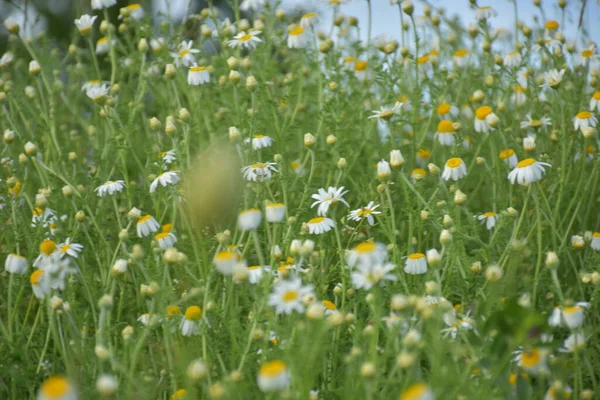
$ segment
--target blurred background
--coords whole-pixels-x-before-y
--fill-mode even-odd
[[[25,38],[33,38],[43,32],[50,37],[67,45],[74,28],[73,20],[85,13],[92,13],[89,0],[0,0],[0,16],[2,20],[10,16],[26,28],[22,33]],[[565,27],[561,27],[569,40],[579,40],[585,30],[596,43],[600,40],[600,0],[567,0]],[[153,15],[156,24],[165,19],[170,19],[177,22],[182,20],[189,3],[190,11],[194,13],[208,6],[208,0],[118,0],[118,4],[109,9],[109,15],[116,20],[120,8],[135,2],[141,3],[146,11]],[[384,33],[396,39],[400,39],[400,20],[398,6],[391,6],[388,0],[371,0],[373,16],[373,36]],[[302,12],[318,10],[324,17],[321,21],[329,21],[332,11],[327,0],[282,0],[280,6],[288,12]],[[469,6],[469,0],[430,0],[430,5],[446,7],[448,16],[457,15],[459,20],[465,25],[474,20],[474,12]],[[479,1],[479,5],[492,5],[500,15],[491,22],[494,27],[511,29],[514,25],[514,13],[512,1],[506,0]],[[532,25],[535,18],[541,18],[540,9],[534,6],[532,0],[516,0],[520,19]],[[363,19],[367,17],[367,0],[351,0],[340,7],[343,14]],[[546,17],[561,20],[561,14],[556,0],[541,0]],[[233,18],[232,5],[234,0],[212,0],[212,4],[221,10],[223,17]],[[7,33],[4,29],[0,29],[0,52],[6,47]],[[416,5],[415,15],[422,15],[422,3],[415,0]],[[366,28],[361,33],[366,36]]]

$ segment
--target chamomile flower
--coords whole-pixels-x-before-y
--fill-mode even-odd
[[[325,315],[328,316],[336,312],[337,312],[337,307],[335,303],[329,300],[323,300],[322,303],[325,309]]]
[[[595,91],[597,92],[594,92],[590,100],[590,104],[589,107],[591,111],[595,111],[599,113],[600,113],[600,91]]]
[[[467,169],[465,164],[462,159],[454,157],[450,159],[446,162],[444,170],[442,174],[442,178],[447,181],[451,179],[456,181],[462,178],[467,175]]]
[[[529,112],[526,116],[527,120],[520,123],[520,128],[525,129],[530,128],[534,130],[538,130],[547,126],[551,126],[552,124],[550,118],[544,116],[538,120],[539,119],[532,119],[531,115]]]
[[[577,249],[581,249],[585,247],[585,242],[583,237],[579,235],[575,235],[571,236],[571,243],[573,247]]]
[[[504,66],[511,68],[515,68],[519,66],[520,65],[522,61],[522,57],[519,51],[514,51],[509,53],[504,57],[503,62]]]
[[[270,137],[265,135],[260,134],[252,137],[251,142],[253,150],[257,150],[270,147],[274,142],[275,141],[274,139]]]
[[[567,385],[563,385],[560,389],[553,386],[549,388],[545,395],[543,400],[552,400],[571,399],[573,391],[571,387]]]
[[[249,266],[248,268],[247,266],[248,278],[248,282],[252,284],[258,284],[263,276],[264,272],[269,270],[271,269],[267,266],[263,267],[264,266]]]
[[[78,398],[76,390],[66,377],[60,376],[51,376],[44,381],[40,387],[37,396],[37,400],[77,400]],[[92,0],[93,3],[98,0]]]
[[[435,136],[440,144],[444,146],[453,146],[455,142],[454,137],[455,131],[453,126],[453,122],[449,120],[443,120],[439,122],[437,130]]]
[[[426,384],[422,383],[417,383],[410,386],[400,394],[399,400],[433,400],[435,399],[433,391]]]
[[[262,212],[258,209],[254,208],[252,209],[248,209],[241,212],[238,217],[238,227],[243,231],[257,230],[262,220]]]
[[[247,33],[243,31],[237,34],[233,39],[228,42],[228,46],[234,48],[240,47],[245,48],[252,49],[256,48],[257,44],[263,41],[257,36],[262,33],[260,30],[255,30]]]
[[[132,3],[134,4],[127,5],[125,8],[129,14],[129,17],[134,20],[140,20],[144,17],[145,13],[144,9],[140,3]]]
[[[294,312],[303,313],[305,308],[302,299],[307,295],[314,295],[313,286],[309,285],[303,286],[300,278],[295,278],[290,280],[280,280],[274,285],[273,290],[269,297],[268,305],[273,306],[277,314],[290,314]]]
[[[279,223],[283,221],[285,217],[286,209],[285,205],[282,203],[270,203],[265,205],[265,209],[266,217],[267,221],[271,223]]]
[[[101,9],[110,7],[116,4],[118,0],[91,0],[91,3],[92,9]]]
[[[157,243],[159,248],[162,250],[166,250],[174,247],[175,243],[177,243],[177,237],[170,231],[165,231],[163,227],[163,231],[155,235],[155,239]]]
[[[596,127],[598,121],[596,117],[589,111],[580,111],[573,119],[574,129],[576,130],[589,127]]]
[[[74,258],[78,258],[79,253],[83,250],[83,245],[76,243],[71,242],[70,238],[68,236],[64,243],[58,244],[58,249],[60,252],[62,257],[67,256]]]
[[[345,201],[343,197],[349,191],[344,191],[344,186],[338,188],[330,186],[327,190],[320,188],[317,193],[310,196],[316,201],[311,205],[311,209],[312,208],[318,205],[318,216],[325,216],[328,211],[330,206],[336,204],[340,202],[349,207],[349,204]]]
[[[475,113],[474,126],[476,132],[481,132],[486,133],[493,129],[492,124],[493,126],[496,119],[497,121],[497,116],[493,112],[492,108],[488,106],[482,106],[477,109]]]
[[[138,237],[142,238],[148,236],[156,231],[160,228],[160,224],[158,222],[153,216],[148,214],[138,219],[136,225],[136,229]]]
[[[416,158],[417,163],[420,167],[424,167],[427,163],[428,160],[431,155],[431,151],[430,150],[421,148],[417,151]]]
[[[356,61],[353,68],[355,77],[360,81],[363,82],[369,78],[371,74],[370,74],[368,61],[363,60],[359,60],[357,61]]]
[[[44,270],[38,269],[33,272],[30,277],[30,282],[34,296],[39,299],[43,299],[50,289],[48,284],[48,280],[46,278]]]
[[[264,5],[265,1],[266,0],[243,0],[243,1],[240,5],[240,10],[247,12],[250,11],[255,11],[259,9]]]
[[[263,364],[260,369],[257,376],[257,383],[260,390],[266,393],[284,391],[290,386],[290,375],[287,366],[283,361],[277,360],[272,360]]]
[[[561,84],[564,74],[567,70],[563,69],[559,71],[555,69],[553,69],[544,73],[543,77],[545,82],[543,86],[549,87],[554,89],[557,88]]]
[[[391,119],[391,118],[399,113],[402,107],[403,103],[397,102],[391,107],[381,107],[380,110],[373,110],[372,113],[374,114],[368,117],[370,119],[375,118],[379,120],[383,120],[386,121]]]
[[[310,234],[322,234],[327,232],[331,230],[335,226],[335,222],[329,218],[323,217],[317,217],[311,219],[307,222],[307,226]]]
[[[562,321],[565,325],[571,329],[575,329],[579,327],[583,323],[584,317],[584,308],[589,307],[589,303],[583,302],[579,302],[572,306],[562,308],[561,311]]]
[[[173,185],[179,182],[180,178],[178,174],[181,171],[167,171],[158,175],[152,182],[150,186],[150,193],[154,193],[156,190],[159,184],[163,187],[165,187],[168,185]]]
[[[504,162],[510,169],[515,168],[518,162],[518,159],[513,149],[504,149],[506,150],[502,150],[499,154],[499,158],[504,161]]]
[[[560,350],[562,352],[570,353],[574,353],[582,350],[585,346],[585,342],[586,340],[582,332],[577,332],[569,335],[565,340]]]
[[[55,223],[59,219],[56,215],[55,211],[49,208],[42,209],[37,207],[32,210],[32,214],[31,227],[35,227],[40,226],[46,228]]]
[[[309,43],[308,39],[308,35],[305,30],[302,26],[297,26],[288,30],[288,34],[287,43],[288,48],[304,48]]]
[[[168,165],[169,164],[170,164],[177,160],[176,150],[173,149],[162,153],[161,152],[161,157],[163,162]]]
[[[102,37],[97,40],[96,45],[96,53],[97,55],[101,55],[108,54],[110,50],[110,46],[111,44],[109,41],[108,37]]]
[[[453,58],[454,63],[459,67],[464,67],[468,65],[469,61],[469,51],[466,49],[460,49],[455,51]]]
[[[425,178],[427,174],[426,170],[422,168],[416,168],[411,171],[411,178],[413,181],[414,182],[419,181]]]
[[[484,21],[491,18],[495,17],[499,14],[490,6],[481,6],[483,7],[478,7],[475,12],[475,18],[479,21]]]
[[[425,254],[421,253],[415,253],[408,255],[408,256],[405,262],[404,272],[415,275],[416,274],[425,274],[427,271],[427,262]]]
[[[518,106],[523,105],[527,101],[527,97],[524,92],[526,88],[523,86],[519,84],[515,84],[513,87],[513,92],[511,95],[511,102]]]
[[[199,53],[200,50],[192,48],[193,44],[193,41],[182,41],[178,46],[176,52],[169,53],[173,58],[176,66],[190,67],[195,61],[194,54]]]
[[[386,281],[396,281],[397,277],[390,273],[395,269],[395,265],[391,263],[369,265],[365,263],[361,263],[357,265],[355,272],[354,270],[351,275],[352,282],[355,289],[362,289],[369,290],[373,287],[382,284]]]
[[[229,250],[224,250],[226,251],[221,251],[216,254],[213,261],[217,270],[224,275],[228,276],[232,275],[236,266],[240,260],[240,256],[237,252]]]
[[[539,162],[532,158],[528,158],[517,163],[517,165],[508,175],[509,181],[513,184],[517,183],[521,185],[526,185],[541,180],[545,173],[544,167],[551,167],[551,165],[543,162]]]
[[[108,94],[109,90],[107,85],[105,84],[101,84],[103,85],[89,87],[86,91],[86,95],[92,100],[97,103],[102,103],[106,98]]]
[[[371,226],[374,224],[375,220],[374,216],[382,213],[375,210],[380,206],[372,201],[370,201],[366,206],[355,210],[351,211],[348,217],[350,219],[359,222],[366,219],[368,224]]]
[[[103,197],[107,195],[112,195],[121,192],[125,186],[125,182],[122,180],[115,181],[108,181],[98,187],[94,190],[98,197]]]
[[[210,74],[208,70],[205,66],[198,66],[195,62],[192,67],[189,68],[187,78],[187,83],[190,85],[195,86],[210,82]]]
[[[360,265],[371,266],[381,264],[387,259],[387,252],[384,244],[371,241],[366,241],[360,243],[347,253],[345,259],[348,266],[353,267]]]
[[[83,14],[79,19],[75,19],[75,21],[74,22],[79,31],[82,35],[87,35],[92,32],[91,31],[93,27],[94,21],[96,20],[97,16],[91,16],[87,14]]]
[[[596,50],[595,46],[591,46],[581,51],[578,58],[578,65],[586,67],[590,62],[595,60],[596,62],[600,57],[600,55],[596,54]]]
[[[453,106],[448,103],[442,103],[437,106],[436,111],[440,119],[445,120],[452,118],[457,116],[459,111],[457,107]]]
[[[28,267],[28,262],[26,258],[20,255],[12,253],[8,255],[5,261],[5,270],[12,274],[24,274]]]
[[[495,212],[487,212],[483,214],[478,216],[477,219],[482,222],[481,223],[486,225],[486,229],[491,230],[495,225],[499,217]]]
[[[315,12],[309,12],[311,13],[304,14],[301,18],[300,22],[301,26],[305,28],[309,28],[316,25],[318,21],[318,14]]]
[[[202,321],[203,313],[200,307],[196,305],[188,306],[180,323],[180,329],[183,336],[192,336],[200,334],[200,328],[202,325]]]
[[[266,181],[271,179],[273,175],[273,172],[278,172],[275,167],[276,163],[272,162],[259,162],[249,166],[243,167],[241,170],[244,178],[248,181],[257,182],[261,182]]]
[[[597,251],[600,251],[600,232],[593,232],[591,242],[590,244],[591,248]]]
[[[539,374],[548,371],[547,362],[547,357],[548,351],[544,348],[534,348],[529,349],[525,350],[525,349],[518,350],[514,352],[515,356],[514,355],[513,361],[517,363],[517,365],[527,372],[533,374]]]

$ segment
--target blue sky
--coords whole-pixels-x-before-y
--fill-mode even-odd
[[[373,36],[384,33],[399,40],[400,34],[399,28],[400,20],[397,6],[390,6],[389,0],[371,0],[373,13]],[[514,18],[513,3],[505,0],[478,1],[481,6],[490,5],[500,14],[491,23],[493,27],[503,27],[514,31]],[[600,0],[588,0],[584,20],[584,24],[589,31],[592,39],[600,46]],[[447,15],[458,14],[462,15],[465,25],[474,20],[474,12],[470,9],[468,0],[430,0],[431,4],[437,7],[443,6],[446,10]],[[561,27],[567,38],[571,40],[576,40],[577,24],[581,7],[581,0],[568,0],[567,12],[565,22],[566,27]],[[346,15],[351,15],[361,19],[362,33],[366,38],[366,27],[367,5],[366,0],[355,0],[351,3],[342,6],[342,12]],[[541,17],[539,9],[533,5],[532,0],[517,0],[519,19],[532,26],[534,14]],[[557,0],[541,0],[547,18],[560,21],[560,10],[557,5]],[[299,5],[305,8],[325,3],[323,0],[285,0],[288,6]],[[415,5],[415,15],[422,15],[422,6],[418,0],[412,0]]]

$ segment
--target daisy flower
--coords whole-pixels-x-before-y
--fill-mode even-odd
[[[346,254],[345,259],[349,267],[354,267],[358,265],[363,265],[369,267],[383,264],[387,257],[387,251],[384,244],[371,241],[364,242],[361,242]]]
[[[58,248],[61,254],[61,256],[69,256],[74,258],[78,258],[79,253],[83,250],[83,245],[82,245],[78,243],[73,243],[71,242],[69,237],[68,236],[64,243],[58,244]]]
[[[252,284],[258,284],[260,281],[262,277],[264,272],[268,271],[271,269],[267,266],[263,267],[264,266],[249,266],[248,268],[247,266],[248,278],[248,282]]]
[[[150,186],[150,193],[154,193],[156,190],[159,184],[163,187],[165,187],[168,185],[173,185],[180,181],[180,178],[178,174],[181,171],[167,171],[158,175],[153,181]]]
[[[600,56],[595,53],[596,49],[595,46],[590,46],[589,48],[585,49],[580,52],[578,61],[578,65],[586,67],[590,61],[599,60]]]
[[[264,135],[255,135],[250,139],[246,139],[247,142],[251,142],[253,150],[258,150],[264,148],[270,147],[274,142],[275,140],[272,138],[268,136]]]
[[[243,231],[247,231],[254,230],[258,229],[262,220],[262,212],[258,209],[254,208],[252,209],[248,209],[243,211],[239,214],[237,223],[239,228]]]
[[[374,211],[380,206],[372,201],[370,201],[365,207],[354,210],[350,212],[348,218],[354,221],[360,221],[366,219],[369,225],[372,226],[375,221],[374,215],[382,214],[380,211]]]
[[[390,164],[386,161],[382,159],[382,160],[377,163],[377,177],[380,181],[384,181],[388,180],[391,174],[391,171]]]
[[[600,232],[593,232],[591,242],[590,244],[591,248],[597,251],[600,251]]]
[[[459,67],[464,67],[468,65],[469,61],[469,51],[466,49],[460,49],[455,51],[453,58],[454,63]]]
[[[581,111],[573,118],[574,128],[576,130],[583,128],[591,127],[595,127],[598,121],[596,117],[589,111]]]
[[[303,28],[309,28],[315,25],[318,21],[318,15],[315,11],[310,13],[304,14],[301,18],[300,23]]]
[[[28,262],[26,258],[20,255],[12,253],[8,255],[5,261],[5,270],[10,273],[15,274],[24,274],[28,267]]]
[[[522,57],[519,51],[514,51],[509,53],[504,57],[503,62],[504,66],[511,68],[515,68],[519,66],[520,65],[522,61]]]
[[[511,102],[517,105],[522,105],[527,101],[527,97],[524,92],[525,88],[524,86],[519,84],[515,84],[513,87],[513,92],[511,95]]]
[[[349,204],[345,201],[343,197],[349,191],[344,191],[344,187],[337,188],[331,186],[326,190],[322,188],[318,189],[318,193],[312,195],[311,198],[317,200],[311,205],[311,209],[317,205],[318,205],[318,216],[325,216],[327,213],[331,205],[341,202],[347,206],[345,207],[349,207]]]
[[[161,155],[162,159],[165,164],[170,164],[177,160],[176,151],[173,149],[166,152],[161,153]]]
[[[143,8],[140,3],[136,3],[128,5],[125,8],[129,14],[129,18],[136,20],[140,20],[144,17],[145,13],[144,9]],[[119,16],[120,19],[122,19],[122,16]]]
[[[258,43],[263,42],[258,36],[262,32],[259,30],[255,30],[248,33],[244,31],[237,34],[233,39],[228,42],[228,46],[233,48],[240,47],[252,49],[256,47]]]
[[[445,120],[458,115],[458,108],[449,104],[450,103],[442,103],[437,106],[436,111],[441,120]]]
[[[434,394],[430,388],[426,384],[422,383],[417,383],[410,386],[400,394],[399,400],[434,400]]]
[[[595,91],[590,100],[590,105],[589,107],[591,111],[595,111],[600,113],[600,91]]]
[[[290,280],[280,280],[274,285],[273,290],[269,297],[268,305],[275,307],[275,312],[278,314],[290,314],[294,312],[303,313],[305,308],[302,299],[307,295],[314,295],[313,286],[309,285],[303,286],[300,278],[295,278]]]
[[[111,7],[117,3],[117,0],[91,0],[91,3],[92,9],[99,9]]]
[[[177,243],[177,238],[168,228],[166,231],[163,225],[163,231],[155,235],[155,239],[158,245],[161,250],[166,250],[174,247],[175,243]],[[169,225],[171,224],[166,224]]]
[[[416,168],[411,171],[411,178],[413,181],[414,182],[421,180],[426,177],[427,173],[425,169],[421,168]]]
[[[39,208],[34,208],[32,211],[32,216],[31,227],[35,227],[40,225],[45,228],[55,223],[58,219],[54,210],[47,208],[43,209]]]
[[[543,77],[545,82],[543,86],[549,87],[552,88],[556,88],[561,84],[564,74],[567,70],[563,69],[559,71],[555,69],[553,69],[544,73]]]
[[[585,338],[582,332],[576,332],[578,333],[573,333],[568,336],[565,340],[560,350],[561,352],[572,353],[578,352],[578,351],[583,349],[585,345]]]
[[[257,383],[260,390],[265,393],[282,391],[287,389],[290,384],[290,375],[287,366],[283,361],[277,360],[272,360],[263,364],[260,369],[257,376]]]
[[[579,235],[575,235],[571,236],[571,243],[573,247],[577,249],[581,249],[585,247],[585,242],[583,237]]]
[[[405,161],[400,150],[394,150],[390,151],[390,163],[391,167],[396,168],[398,168],[402,166],[405,162]]]
[[[142,238],[148,236],[153,233],[157,231],[160,227],[160,225],[157,221],[153,216],[148,214],[142,217],[137,220],[136,229],[138,237]]]
[[[307,223],[307,226],[310,234],[322,234],[331,230],[335,226],[335,222],[329,218],[321,217],[311,218]]]
[[[532,158],[528,158],[519,162],[518,162],[516,167],[508,174],[508,178],[512,184],[518,183],[522,185],[526,185],[537,181],[541,179],[545,173],[544,166],[551,167],[551,165],[543,162],[539,162]]]
[[[87,14],[83,14],[79,19],[75,19],[75,21],[74,22],[80,33],[80,34],[84,35],[88,35],[91,31],[95,20],[96,20],[97,16],[91,16]]]
[[[195,86],[210,82],[210,74],[207,68],[203,66],[198,66],[195,62],[192,67],[190,67],[188,71],[187,82],[190,85]]]
[[[283,203],[270,203],[265,205],[265,209],[267,222],[274,223],[279,223],[283,221],[285,217],[286,208]]]
[[[14,55],[12,52],[8,51],[9,52],[5,52],[0,59],[0,67],[3,67],[9,65],[14,59]]]
[[[368,69],[368,61],[361,60],[355,62],[353,70],[354,70],[354,74],[357,79],[362,82],[366,80],[370,75],[370,73]]]
[[[183,317],[180,324],[180,329],[183,336],[191,336],[200,334],[200,328],[202,324],[202,318],[203,314],[201,308],[195,305],[187,307]]]
[[[44,381],[40,387],[37,396],[37,400],[77,400],[78,396],[74,386],[70,383],[68,379],[62,376],[51,376]],[[92,0],[93,3],[100,0]]]
[[[483,21],[497,16],[499,14],[490,6],[481,6],[483,7],[478,7],[475,12],[475,18],[479,21]]]
[[[187,67],[191,66],[195,61],[194,54],[199,53],[200,50],[192,48],[193,44],[193,41],[183,41],[179,44],[177,48],[177,52],[170,53],[171,57],[173,57],[175,65],[178,67],[180,66]]]
[[[462,178],[467,175],[467,169],[465,164],[462,159],[454,157],[450,159],[446,162],[444,170],[442,174],[442,178],[447,181],[451,179],[456,181]]]
[[[426,256],[422,253],[414,253],[407,256],[405,263],[404,272],[411,274],[425,274],[427,271],[427,263]]]
[[[272,178],[273,172],[278,172],[275,167],[276,163],[272,162],[267,162],[263,163],[259,162],[249,166],[243,167],[241,170],[244,178],[248,181],[256,182],[256,181],[260,182],[269,180]]]
[[[492,126],[497,118],[497,117],[493,112],[492,108],[488,106],[482,106],[477,109],[475,113],[474,126],[476,132],[481,132],[486,133],[493,129]]]
[[[510,168],[514,168],[517,164],[518,163],[518,159],[513,149],[504,149],[506,150],[502,150],[499,154],[499,158],[503,160],[506,165]]]
[[[97,40],[96,45],[96,54],[99,55],[103,55],[109,53],[110,49],[110,44],[111,44],[108,39],[108,37],[102,37]]]
[[[372,264],[374,265],[360,264],[357,266],[356,271],[352,272],[351,277],[354,288],[359,290],[364,289],[369,290],[373,287],[382,284],[386,281],[396,281],[397,277],[390,273],[395,269],[395,265],[391,263],[386,263],[384,264]]]
[[[455,132],[453,126],[453,122],[449,120],[443,120],[439,122],[437,130],[435,136],[440,144],[444,146],[453,146],[455,142],[454,137]]]
[[[107,195],[112,195],[121,192],[125,186],[125,182],[122,180],[118,180],[116,181],[108,181],[98,187],[94,190],[97,194],[98,197],[103,197]]]
[[[305,33],[305,29],[301,26],[297,26],[288,30],[288,34],[287,43],[288,48],[303,48],[308,44],[307,38],[307,34]]]
[[[107,85],[105,84],[101,84],[103,85],[89,87],[86,91],[86,95],[92,100],[97,103],[102,103],[106,98],[108,94],[109,90]]]
[[[550,118],[544,116],[540,119],[539,120],[535,119],[532,119],[531,115],[529,112],[526,116],[527,120],[525,121],[521,121],[520,126],[522,129],[531,128],[535,130],[537,130],[544,127],[553,125],[552,124]]]
[[[390,119],[395,115],[399,113],[403,104],[404,103],[396,102],[393,107],[381,107],[380,110],[372,110],[373,115],[369,116],[369,119],[375,118],[379,120],[384,120],[386,121]]]
[[[589,307],[589,303],[585,302],[579,302],[572,306],[561,308],[561,313],[562,321],[565,325],[571,329],[575,329],[579,327],[583,323],[584,317],[584,308]]]
[[[513,361],[517,363],[517,365],[529,373],[536,374],[542,373],[548,370],[546,361],[548,352],[545,348],[532,348],[528,350],[518,350],[514,352],[515,356],[514,355]]]
[[[498,216],[495,212],[487,212],[483,214],[478,216],[477,219],[482,222],[481,223],[486,225],[486,229],[491,230],[495,225],[499,217]]]
[[[421,149],[417,150],[416,158],[417,164],[422,167],[425,166],[431,154],[431,151],[427,149]]]
[[[221,251],[216,254],[213,261],[215,265],[216,269],[224,275],[228,276],[232,275],[237,265],[240,260],[240,256],[237,252],[229,250]]]

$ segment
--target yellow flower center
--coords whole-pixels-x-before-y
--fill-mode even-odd
[[[515,153],[513,149],[508,149],[501,151],[499,154],[499,158],[503,159],[504,160],[508,158],[513,156]]]
[[[437,131],[440,133],[454,133],[453,124],[453,122],[449,120],[443,120],[438,124],[438,128]]]
[[[187,394],[187,391],[184,389],[180,389],[171,395],[171,400],[177,400],[184,399]]]
[[[568,314],[572,314],[577,313],[581,311],[581,307],[579,306],[573,306],[571,307],[567,307],[563,309],[563,313]]]
[[[70,389],[70,385],[66,378],[59,376],[49,377],[42,385],[41,390],[44,396],[52,399],[55,398],[60,398],[64,396],[68,393]]]
[[[262,169],[266,167],[268,165],[265,163],[256,163],[251,165],[251,167],[254,169]]]
[[[514,86],[514,91],[517,93],[523,93],[524,91],[523,87],[521,85],[517,84],[515,85]]]
[[[419,400],[429,390],[428,386],[422,383],[418,383],[412,385],[401,394],[399,400]]]
[[[443,115],[448,114],[451,110],[451,105],[447,103],[441,103],[437,108],[437,112],[439,115]]]
[[[51,254],[56,250],[57,246],[55,242],[51,240],[44,240],[40,245],[40,252],[43,254],[47,256]]]
[[[190,68],[190,72],[198,72],[205,71],[206,69],[206,67],[202,66],[198,66]]]
[[[180,307],[173,305],[171,305],[166,308],[166,312],[168,316],[172,317],[181,313],[181,311]]]
[[[107,42],[108,38],[107,37],[103,37],[99,39],[98,38],[97,44],[102,44]]]
[[[290,30],[289,33],[292,36],[297,36],[303,34],[305,30],[300,26],[294,29]]]
[[[155,235],[155,237],[156,240],[159,240],[167,238],[169,235],[169,233],[167,232],[162,232]]]
[[[427,54],[420,57],[417,59],[417,63],[420,65],[427,63],[429,61],[429,57]]]
[[[297,161],[292,161],[290,165],[293,170],[297,169],[300,165],[301,164]]]
[[[480,120],[485,120],[488,115],[492,113],[492,111],[491,107],[487,106],[480,106],[476,111],[476,118]]]
[[[336,306],[334,303],[328,300],[323,300],[322,302],[326,309],[331,310],[336,310],[337,307]]]
[[[200,320],[202,316],[202,311],[200,307],[195,305],[187,308],[185,312],[185,317],[187,320],[196,321]]]
[[[559,23],[555,20],[549,20],[551,21],[547,21],[545,25],[546,29],[551,30],[551,31],[555,30],[559,27]]]
[[[71,248],[71,244],[66,244],[61,247],[61,252],[65,253]]]
[[[452,158],[447,161],[446,165],[451,168],[455,168],[459,167],[462,163],[462,160],[459,158]]]
[[[593,237],[598,238],[600,238],[600,232],[594,232],[593,235]]]
[[[592,113],[588,111],[580,111],[576,116],[576,118],[581,120],[586,119],[588,119],[592,117]]]
[[[150,215],[146,215],[138,219],[137,223],[140,224],[144,223],[150,220],[153,217]]]
[[[431,151],[424,149],[419,149],[417,152],[418,157],[425,159],[429,158]]]
[[[133,4],[129,5],[128,4],[127,9],[131,11],[141,8],[141,4],[137,3]]]
[[[531,368],[536,366],[540,363],[542,359],[542,355],[540,351],[537,349],[533,349],[529,351],[523,351],[521,355],[521,362],[524,368]]]
[[[234,252],[230,251],[222,251],[218,253],[217,253],[216,257],[215,257],[217,261],[230,261],[235,259],[236,258],[236,254]]]
[[[416,260],[424,258],[426,256],[422,253],[415,253],[408,255],[408,258],[412,260]]]
[[[298,296],[298,292],[296,291],[286,291],[282,297],[282,300],[285,302],[291,302],[297,300]]]
[[[363,208],[359,210],[358,209],[357,215],[360,217],[364,217],[364,216],[372,214],[372,210],[367,208]]]
[[[169,223],[162,225],[162,232],[168,233],[172,232],[173,228],[173,224]]]
[[[311,224],[317,224],[322,222],[326,219],[323,217],[318,217],[310,219],[308,223]]]
[[[312,12],[310,13],[304,14],[302,17],[302,19],[309,19],[313,18],[317,16],[317,13],[316,12]]]
[[[416,179],[419,179],[425,176],[426,176],[426,172],[424,169],[420,168],[417,168],[412,171],[411,176]]]
[[[366,70],[368,66],[368,62],[363,60],[364,61],[357,61],[354,68],[355,71],[364,71]]]
[[[599,101],[600,101],[600,91],[596,91],[593,95],[593,99]]]
[[[534,128],[538,128],[542,126],[542,122],[539,120],[531,120],[529,123],[530,126]]]
[[[30,277],[30,283],[33,285],[38,285],[40,282],[42,278],[44,270],[37,270],[33,272]]]
[[[519,162],[518,161],[517,167],[519,168],[523,168],[528,167],[536,163],[536,160],[533,158],[528,158]]]
[[[355,61],[355,58],[353,57],[345,57],[344,59],[343,57],[343,62],[346,63],[351,63]]]
[[[276,377],[280,375],[285,372],[287,368],[286,364],[282,361],[278,360],[274,360],[264,364],[259,371],[259,375],[265,377]]]
[[[250,270],[258,270],[262,267],[260,266],[251,266],[246,269]]]
[[[593,56],[594,52],[594,51],[590,49],[586,49],[581,52],[581,56],[585,58],[589,58]]]
[[[238,40],[243,42],[248,41],[252,38],[252,35],[250,34],[246,34],[238,38]]]
[[[463,57],[467,55],[468,54],[468,50],[466,49],[458,49],[454,54],[455,57]]]
[[[359,244],[355,247],[355,251],[359,253],[369,253],[374,251],[377,247],[376,243],[368,241],[367,242],[363,242]]]

